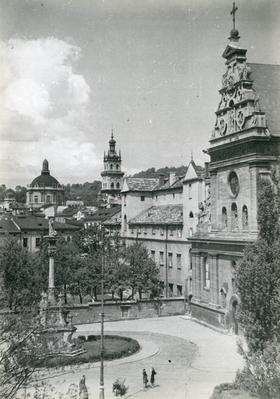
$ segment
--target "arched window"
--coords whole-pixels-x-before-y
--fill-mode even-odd
[[[222,209],[222,228],[226,228],[228,226],[227,211],[227,210],[224,206]]]
[[[112,190],[114,187],[114,183],[112,181],[111,186]]]
[[[110,168],[112,171],[113,167],[113,164],[110,164]]]
[[[192,210],[189,214],[189,218],[193,218],[194,216]]]
[[[127,230],[127,217],[128,216],[124,215],[124,232],[128,231]]]
[[[119,165],[117,163],[116,165],[116,170],[118,170],[119,169]]]
[[[231,226],[232,230],[234,230],[238,229],[238,212],[236,203],[232,203],[231,208]]]
[[[46,202],[49,203],[51,202],[51,197],[52,196],[48,195],[46,197]]]
[[[244,205],[242,209],[242,228],[244,229],[248,229],[248,209],[246,205]]]
[[[119,189],[120,187],[120,183],[118,181],[116,184],[116,188]]]
[[[34,197],[34,202],[37,203],[38,203],[38,196],[36,194]]]

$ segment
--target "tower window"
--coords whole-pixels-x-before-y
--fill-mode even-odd
[[[234,230],[238,229],[238,212],[236,203],[232,203],[231,210],[231,226],[232,230]]]
[[[192,184],[189,184],[188,189],[188,195],[189,199],[192,199]]]
[[[246,205],[244,205],[242,209],[242,227],[243,229],[247,229],[248,227],[248,209]]]
[[[194,216],[192,210],[189,214],[189,218],[193,218]]]
[[[227,210],[224,206],[222,209],[222,228],[226,228],[228,224],[227,215]]]
[[[116,170],[118,170],[119,169],[119,165],[117,163],[116,165]]]

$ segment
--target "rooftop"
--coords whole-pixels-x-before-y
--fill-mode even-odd
[[[251,77],[253,81],[253,87],[260,99],[260,106],[261,110],[265,112],[267,117],[267,123],[270,134],[280,136],[280,115],[279,111],[280,107],[280,65],[263,64],[253,63],[248,63],[252,71]]]
[[[129,224],[145,224],[150,225],[154,224],[159,225],[164,225],[168,224],[179,225],[183,224],[183,205],[161,205],[159,206],[153,206],[137,215],[136,217],[132,218],[129,222]]]
[[[139,178],[129,177],[125,179],[125,183],[122,192],[133,191],[153,191],[158,184],[160,179],[156,178]]]

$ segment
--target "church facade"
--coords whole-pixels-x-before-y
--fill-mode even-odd
[[[243,254],[244,247],[256,239],[258,232],[257,217],[258,207],[257,200],[259,179],[267,179],[275,168],[279,171],[280,149],[280,118],[277,109],[280,99],[280,66],[247,63],[246,51],[239,43],[239,33],[235,28],[230,33],[229,42],[223,54],[225,60],[226,70],[222,78],[222,85],[219,91],[221,97],[216,114],[216,121],[210,141],[208,152],[210,156],[209,170],[210,176],[210,209],[209,218],[198,225],[197,231],[189,240],[191,248],[192,280],[192,315],[209,323],[238,332],[236,313],[239,301],[234,284],[234,272],[236,264]]]

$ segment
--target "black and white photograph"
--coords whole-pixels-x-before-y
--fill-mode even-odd
[[[275,0],[0,0],[0,399],[237,399],[280,399],[280,1]]]

